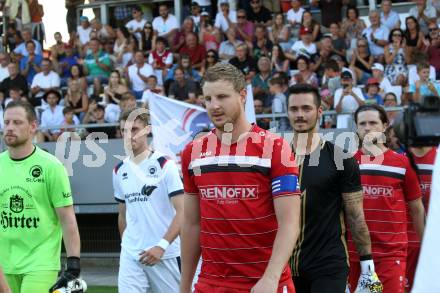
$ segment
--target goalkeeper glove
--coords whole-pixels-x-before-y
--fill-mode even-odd
[[[361,257],[360,265],[361,267],[361,274],[359,278],[357,287],[356,288],[355,293],[382,293],[383,289],[382,283],[380,281],[375,271],[374,263],[370,254],[367,256]]]
[[[68,287],[67,286],[69,282],[78,278],[80,274],[80,259],[79,257],[75,257],[71,256],[73,257],[68,257],[67,260],[66,270],[62,271],[55,284],[49,289],[49,293],[51,293],[57,289],[62,288]]]

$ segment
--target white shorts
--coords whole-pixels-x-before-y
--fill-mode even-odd
[[[164,292],[175,293],[179,293],[180,277],[180,257],[161,260],[159,263],[153,266],[149,266],[141,264],[138,259],[134,259],[131,255],[122,249],[120,257],[120,263],[118,279],[118,293],[160,293]]]

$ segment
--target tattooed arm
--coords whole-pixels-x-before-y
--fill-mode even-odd
[[[356,246],[359,256],[371,255],[371,241],[369,232],[368,227],[365,220],[363,208],[363,195],[361,190],[353,192],[342,194],[346,219],[350,228],[353,240]]]

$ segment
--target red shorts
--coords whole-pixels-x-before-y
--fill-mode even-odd
[[[379,278],[383,285],[383,293],[404,293],[404,283],[406,267],[406,261],[388,260],[380,261],[374,260],[375,270]],[[360,266],[359,262],[350,262],[349,285],[353,293],[357,285],[360,272]]]
[[[227,288],[209,284],[200,281],[195,285],[195,289],[194,293],[248,293],[251,291],[245,289]],[[290,279],[290,282],[286,284],[279,287],[277,293],[295,293],[295,289],[292,281]]]
[[[420,246],[418,247],[410,247],[409,245],[407,252],[407,258],[406,277],[405,288],[406,288],[408,292],[410,292],[412,288],[414,280],[415,273],[418,261],[420,250]]]

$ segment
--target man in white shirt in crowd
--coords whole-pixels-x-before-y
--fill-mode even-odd
[[[353,77],[350,71],[346,70],[341,73],[341,82],[342,88],[337,89],[334,96],[334,108],[338,114],[337,119],[337,128],[347,128],[351,126],[350,124],[351,120],[352,114],[348,114],[355,111],[359,106],[364,104],[364,98],[361,89],[353,86]],[[348,113],[346,114],[339,114],[341,113]]]
[[[298,27],[301,25],[302,17],[303,14],[305,10],[301,7],[301,1],[297,0],[292,0],[291,2],[291,6],[292,8],[288,10],[287,15],[287,20],[289,24],[293,27]]]
[[[118,223],[119,232],[122,239],[118,283],[119,293],[140,293],[149,292],[153,293],[172,292],[179,292],[180,276],[180,242],[179,233],[183,218],[183,186],[176,163],[158,151],[152,150],[147,141],[147,137],[151,130],[148,113],[140,113],[142,109],[136,109],[135,112],[122,112],[120,120],[120,128],[128,157],[116,165],[112,173],[113,179],[114,196],[119,208]],[[133,120],[131,115],[136,115]]]
[[[42,71],[36,74],[33,79],[31,86],[31,93],[34,99],[41,99],[45,93],[50,92],[48,91],[54,90],[59,91],[60,87],[60,78],[58,74],[52,70],[52,64],[50,60],[46,58],[44,58],[41,63],[41,67]],[[40,103],[43,105],[46,103]]]
[[[384,75],[384,67],[382,64],[378,63],[374,63],[371,68],[372,72],[373,78],[376,78],[379,82],[379,93],[384,96],[387,93],[392,91],[392,85],[388,78]]]
[[[414,2],[416,2],[416,6],[414,7],[409,10],[409,14],[410,16],[414,16],[418,21],[420,26],[421,31],[426,35],[428,34],[428,24],[431,22],[436,22],[437,11],[436,10],[430,3],[427,3],[427,0],[418,0]]]
[[[30,29],[26,28],[22,30],[22,36],[23,42],[18,45],[14,50],[14,54],[17,54],[23,56],[28,56],[29,54],[26,48],[26,44],[28,41],[32,41],[35,45],[35,54],[38,55],[42,55],[42,48],[40,43],[36,40],[32,39],[32,33]]]
[[[129,32],[135,36],[138,41],[141,41],[142,33],[144,26],[147,20],[143,18],[143,14],[141,9],[139,6],[135,6],[134,8],[133,6],[132,13],[133,19],[131,20],[125,25]]]
[[[312,38],[312,32],[310,28],[306,27],[301,27],[300,32],[299,30],[300,40],[296,41],[291,48],[291,50],[294,55],[295,60],[298,56],[302,55],[310,59],[317,53],[317,48],[315,43],[313,43]]]
[[[221,32],[226,33],[230,26],[237,23],[237,17],[236,12],[235,10],[231,10],[230,7],[228,0],[220,0],[219,2],[220,6],[220,10],[216,15],[215,22],[214,26],[218,28]]]
[[[0,84],[5,78],[9,77],[9,72],[8,67],[10,60],[8,53],[0,52]]]
[[[381,5],[382,9],[382,11],[380,15],[381,24],[387,28],[390,32],[393,28],[400,28],[400,18],[398,13],[393,10],[392,9],[392,1],[390,0],[383,0]]]
[[[388,40],[389,30],[385,26],[381,25],[380,20],[380,15],[378,11],[372,10],[369,14],[369,18],[371,25],[367,28],[363,30],[362,34],[368,41],[369,46],[371,54],[374,58],[375,62],[384,63],[384,47],[388,44]]]
[[[169,13],[169,9],[166,3],[161,3],[159,7],[159,12],[160,16],[154,18],[152,25],[158,36],[166,38],[169,44],[173,43],[175,35],[177,31],[180,26],[175,16]]]
[[[90,33],[92,32],[92,28],[89,22],[89,21],[88,17],[84,16],[81,16],[80,19],[80,24],[77,28],[77,34],[79,38],[80,44],[83,46],[89,42],[90,40]]]
[[[134,94],[137,100],[141,100],[144,90],[146,90],[148,86],[148,77],[155,74],[154,73],[152,66],[145,62],[145,58],[142,51],[136,51],[134,57],[135,63],[128,67],[128,76],[130,83],[130,87]]]

